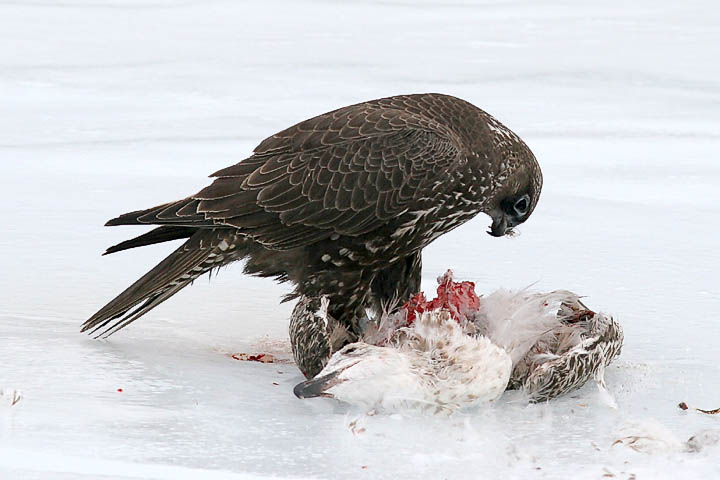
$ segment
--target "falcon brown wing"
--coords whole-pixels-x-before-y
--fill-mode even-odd
[[[460,160],[461,145],[456,136],[445,127],[421,115],[405,111],[361,104],[332,112],[301,123],[269,138],[259,145],[254,156],[214,174],[215,182],[191,198],[198,202],[196,212],[217,225],[232,226],[270,249],[289,249],[311,244],[335,234],[357,236],[375,230],[392,218],[412,207],[413,202],[432,196],[434,184],[440,183]],[[170,205],[163,214],[177,209],[177,205]]]

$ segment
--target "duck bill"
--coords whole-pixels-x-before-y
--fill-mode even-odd
[[[301,399],[307,398],[322,397],[332,398],[334,396],[326,391],[344,380],[339,378],[339,372],[333,372],[326,375],[316,377],[316,378],[300,383],[294,387],[294,392],[295,396]]]

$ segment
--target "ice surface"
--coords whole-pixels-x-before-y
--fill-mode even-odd
[[[0,292],[0,389],[23,391],[16,406],[0,405],[0,478],[411,478],[630,478],[717,478],[717,448],[642,453],[613,442],[633,425],[657,424],[681,443],[699,431],[720,428],[719,417],[676,408],[679,401],[703,408],[720,407],[720,274],[720,61],[720,15],[715,1],[486,1],[282,2],[73,0],[0,3],[0,180],[3,196]],[[291,387],[302,378],[294,365],[235,362],[225,353],[262,351],[266,341],[285,341],[290,305],[276,305],[286,287],[241,275],[240,268],[226,268],[210,283],[204,278],[110,341],[94,341],[78,333],[80,323],[174,248],[165,244],[101,258],[103,248],[141,232],[132,228],[102,228],[116,214],[176,199],[203,188],[208,174],[243,158],[266,136],[297,121],[345,104],[392,94],[440,91],[465,98],[494,114],[527,141],[541,163],[546,181],[539,207],[516,239],[494,239],[484,233],[490,221],[480,217],[434,242],[424,253],[424,288],[432,292],[436,276],[453,267],[458,278],[477,281],[479,292],[534,285],[541,290],[564,288],[586,294],[588,306],[617,315],[626,330],[625,352],[605,376],[619,409],[611,410],[592,384],[570,397],[531,407],[507,395],[494,408],[443,418],[366,415],[326,401],[297,401]]]

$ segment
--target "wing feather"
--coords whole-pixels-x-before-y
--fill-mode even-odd
[[[448,172],[463,162],[463,145],[459,138],[445,126],[425,116],[416,108],[410,108],[399,99],[392,106],[383,104],[383,100],[343,108],[300,123],[266,139],[255,150],[255,154],[239,163],[215,172],[213,183],[187,199],[119,217],[113,224],[138,223],[234,227],[269,248],[281,249],[307,245],[334,234],[361,235],[386,225],[393,218],[413,207],[413,202],[430,197]]]

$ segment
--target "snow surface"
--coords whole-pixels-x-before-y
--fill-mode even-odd
[[[717,446],[688,454],[681,443],[702,429],[720,430],[720,418],[691,410],[720,407],[720,280],[720,81],[720,17],[716,1],[491,1],[261,2],[154,0],[1,1],[0,6],[0,177],[3,197],[0,292],[0,389],[23,391],[20,403],[0,402],[0,479],[357,478],[623,478],[718,478]],[[488,110],[524,138],[539,158],[546,179],[539,207],[516,239],[494,239],[484,233],[490,220],[480,217],[439,239],[424,251],[424,288],[432,292],[435,277],[452,267],[459,279],[476,280],[479,292],[532,285],[543,290],[566,288],[587,295],[587,305],[617,315],[626,329],[625,350],[605,376],[617,410],[590,385],[568,398],[530,407],[508,394],[494,407],[451,417],[368,416],[325,399],[299,401],[291,389],[302,377],[293,365],[240,362],[226,356],[233,352],[285,351],[290,305],[276,303],[287,287],[242,275],[239,267],[224,269],[211,285],[204,278],[109,341],[94,341],[78,332],[80,323],[175,247],[164,244],[101,258],[103,248],[141,232],[132,228],[102,228],[114,215],[180,198],[205,186],[208,174],[242,159],[266,136],[307,117],[353,102],[394,94],[428,91],[456,94]],[[654,442],[665,447],[637,452],[627,446],[628,429],[668,437]],[[692,408],[684,413],[676,405],[682,400]]]

